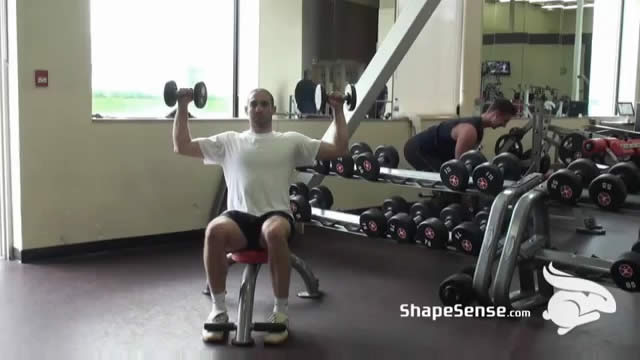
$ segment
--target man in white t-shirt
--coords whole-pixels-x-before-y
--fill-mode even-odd
[[[294,233],[294,221],[290,210],[288,189],[297,166],[313,166],[314,160],[330,160],[348,154],[348,134],[343,109],[343,98],[337,93],[330,95],[327,102],[333,107],[335,116],[335,130],[332,142],[325,142],[294,132],[281,133],[272,130],[272,117],[276,110],[273,97],[266,89],[255,89],[250,93],[245,109],[249,119],[249,129],[243,132],[228,131],[206,138],[191,139],[187,119],[188,105],[193,99],[193,90],[181,88],[178,92],[178,108],[174,122],[173,132],[174,152],[203,159],[204,164],[216,164],[222,166],[228,189],[227,211],[211,221],[207,226],[204,244],[204,265],[213,301],[213,308],[206,320],[207,324],[229,322],[225,301],[227,268],[226,253],[246,249],[267,248],[275,300],[275,305],[269,321],[288,325],[288,299],[290,276],[290,258],[288,243]],[[265,336],[265,343],[282,343],[288,336],[288,329],[280,333],[271,333]],[[223,341],[225,333],[203,330],[202,337],[205,342]]]

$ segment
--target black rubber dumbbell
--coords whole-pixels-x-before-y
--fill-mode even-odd
[[[305,198],[309,199],[309,189],[305,182],[297,182],[295,183],[290,185],[289,192],[289,196],[291,197],[295,196],[300,195]]]
[[[370,237],[382,237],[386,236],[388,229],[388,220],[394,215],[401,212],[406,212],[410,209],[408,203],[401,196],[394,196],[389,199],[385,200],[382,207],[382,210],[375,208],[370,209],[361,214],[359,221],[361,230]]]
[[[371,147],[367,144],[363,142],[355,142],[350,147],[350,156],[339,157],[331,162],[331,168],[334,172],[340,176],[347,178],[351,178],[354,174],[355,170],[355,158],[361,154],[366,153],[371,153],[372,151]]]
[[[489,209],[483,209],[476,214],[473,222],[464,222],[454,228],[451,233],[451,238],[456,248],[464,253],[475,256],[479,255],[488,221],[489,215]]]
[[[468,186],[470,176],[475,168],[477,166],[487,161],[484,155],[480,151],[472,150],[464,153],[459,159],[449,160],[442,165],[440,169],[440,177],[443,183],[449,188],[456,191],[464,191]]]
[[[631,292],[640,292],[640,253],[633,251],[622,253],[622,255],[612,264],[610,271],[611,277],[619,288]]]
[[[486,162],[479,165],[474,169],[472,175],[473,181],[477,188],[482,192],[494,195],[498,194],[503,188],[504,180],[518,180],[521,175],[520,159],[514,154],[506,152],[495,156],[491,162],[492,163]]]
[[[404,243],[409,242],[414,242],[418,225],[427,218],[437,216],[440,210],[434,202],[425,200],[415,203],[411,208],[409,213],[398,213],[391,218],[388,223],[389,233],[394,240]]]
[[[625,162],[616,164],[609,169],[608,173],[600,175],[593,180],[589,186],[590,199],[601,208],[608,210],[618,210],[624,203],[628,193],[637,193],[640,189],[640,170],[636,164],[632,162]]]
[[[208,96],[206,86],[204,82],[199,82],[195,84],[194,89],[190,89],[193,93],[193,99],[194,103],[197,108],[203,108],[206,104]],[[178,97],[178,89],[177,85],[175,81],[172,80],[165,83],[164,90],[164,101],[167,106],[172,107],[176,104]]]
[[[377,147],[375,153],[364,153],[354,157],[357,170],[362,177],[368,180],[374,181],[379,177],[380,169],[381,167],[390,168],[396,168],[399,163],[399,155],[395,147],[388,145],[382,145]]]
[[[449,231],[466,219],[468,216],[467,212],[461,204],[451,204],[440,211],[440,218],[433,217],[425,220],[418,225],[416,236],[416,242],[423,243],[428,247],[436,249],[444,249],[447,247],[449,240]]]
[[[594,178],[598,175],[599,171],[596,164],[592,160],[581,158],[570,163],[567,168],[559,170],[552,174],[547,181],[547,188],[551,198],[569,204],[575,204],[581,196],[583,188],[587,187]]]
[[[439,285],[439,296],[443,305],[450,306],[460,305],[465,306],[470,305],[475,299],[475,294],[473,290],[473,278],[475,270],[475,267],[468,267],[459,272],[448,277]]]
[[[312,208],[326,209],[330,209],[334,200],[331,191],[325,186],[321,185],[313,188],[309,191],[309,197],[307,198],[301,195],[296,195],[290,196],[290,207],[293,215],[296,221],[306,222],[311,220]],[[290,192],[291,194],[291,187]]]
[[[331,163],[332,162],[323,160],[324,161],[320,161],[316,159],[315,161],[314,159],[314,165],[310,166],[300,166],[296,167],[296,170],[303,172],[308,172],[310,171],[318,173],[324,175],[329,175],[331,170]]]
[[[348,107],[349,111],[353,111],[357,104],[357,93],[355,85],[351,84],[347,84],[345,88],[344,95],[342,98]],[[315,107],[317,112],[321,111],[325,106],[328,99],[328,95],[325,90],[323,84],[316,85],[314,100]]]

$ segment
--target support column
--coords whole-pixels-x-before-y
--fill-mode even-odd
[[[460,89],[460,116],[471,116],[474,112],[476,99],[481,95],[481,66],[478,65],[482,63],[483,19],[483,1],[464,1],[463,16],[462,45]]]
[[[584,4],[584,0],[577,0],[576,18],[575,41],[573,60],[572,94],[571,98],[575,101],[580,100],[580,85],[584,79],[579,77],[583,74],[581,70],[582,66],[581,58],[582,60],[582,40],[583,26]]]

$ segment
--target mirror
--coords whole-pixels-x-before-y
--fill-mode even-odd
[[[498,97],[504,97],[512,100],[518,107],[523,117],[532,117],[530,108],[526,106],[527,101],[532,104],[536,99],[545,101],[545,108],[558,116],[577,116],[570,111],[572,107],[576,107],[573,112],[587,113],[580,111],[580,104],[588,100],[588,83],[591,53],[591,35],[593,24],[593,0],[585,0],[582,29],[582,47],[578,72],[574,68],[574,54],[576,35],[576,4],[561,1],[539,0],[484,0],[483,17],[482,93],[485,107]],[[575,94],[572,79],[579,77],[583,80],[574,82],[580,86]]]

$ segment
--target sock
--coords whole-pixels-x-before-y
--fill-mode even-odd
[[[225,301],[226,291],[218,294],[212,294],[213,305],[213,309],[211,309],[217,313],[223,312],[227,312],[227,310]]]
[[[288,314],[288,298],[275,298],[275,302],[273,311],[276,312],[285,313],[283,314]]]

